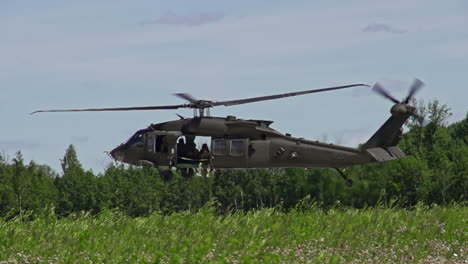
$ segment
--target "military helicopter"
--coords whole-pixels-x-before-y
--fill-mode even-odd
[[[158,167],[163,180],[168,181],[173,178],[173,170],[178,170],[182,176],[189,178],[193,176],[197,168],[212,169],[278,168],[310,168],[315,167],[336,169],[350,187],[354,184],[340,168],[374,162],[383,162],[404,158],[405,154],[397,147],[403,132],[402,126],[410,116],[418,117],[413,106],[409,104],[417,91],[425,84],[416,78],[406,98],[401,101],[396,99],[377,82],[372,89],[395,104],[391,109],[391,116],[370,139],[359,148],[353,148],[293,137],[289,134],[284,134],[270,127],[273,121],[264,120],[240,119],[234,116],[214,117],[210,115],[210,108],[221,106],[230,106],[316,93],[359,87],[371,87],[365,84],[355,84],[250,98],[224,101],[199,100],[186,93],[179,93],[174,95],[187,101],[185,104],[156,106],[79,109],[51,110],[39,110],[32,113],[49,112],[115,111],[154,110],[173,110],[183,108],[190,108],[194,110],[194,118],[186,118],[179,115],[179,120],[165,122],[151,125],[138,131],[125,142],[110,151],[111,157],[118,161],[133,165]],[[197,137],[208,137],[212,145],[204,144],[199,150],[194,142]]]

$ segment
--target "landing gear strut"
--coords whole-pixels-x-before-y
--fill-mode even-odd
[[[353,180],[349,179],[345,173],[338,168],[335,168],[345,181],[347,186],[348,187],[352,187],[354,183]]]
[[[187,179],[191,178],[193,177],[195,173],[195,169],[193,168],[184,168],[180,169],[180,172],[183,177]]]

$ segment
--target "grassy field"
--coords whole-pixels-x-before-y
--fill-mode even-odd
[[[332,209],[327,211],[316,209],[283,213],[270,209],[244,214],[239,213],[221,217],[215,215],[209,206],[197,213],[179,213],[166,216],[156,214],[142,218],[131,218],[115,212],[106,212],[94,217],[86,216],[58,219],[52,214],[45,214],[33,221],[23,221],[19,218],[10,221],[0,220],[0,263],[69,263],[73,262],[90,263],[135,263],[198,263],[202,262],[243,263],[265,262],[274,263],[467,263],[467,249],[468,208],[463,206],[419,208],[414,210],[390,209]]]

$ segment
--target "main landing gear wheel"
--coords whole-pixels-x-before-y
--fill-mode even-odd
[[[189,179],[193,177],[195,173],[195,170],[192,168],[182,168],[180,171],[180,172],[182,176],[183,177],[187,179]]]
[[[174,177],[174,174],[171,169],[168,169],[160,171],[160,175],[161,179],[165,182],[169,182],[172,181]]]

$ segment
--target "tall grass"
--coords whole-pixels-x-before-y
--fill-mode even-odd
[[[435,262],[462,263],[467,260],[467,221],[468,207],[455,205],[451,207],[419,207],[414,210],[382,208],[356,210],[335,208],[328,210],[313,208],[285,213],[270,209],[220,216],[215,214],[213,207],[208,206],[196,213],[183,212],[166,215],[154,214],[148,217],[132,218],[118,212],[106,211],[97,216],[83,215],[59,219],[52,213],[46,213],[31,221],[24,221],[22,216],[8,221],[0,219],[0,261],[15,262],[38,262],[57,263],[78,262],[147,263],[162,262],[175,263],[230,262],[253,263],[259,262],[310,263],[396,263]]]

